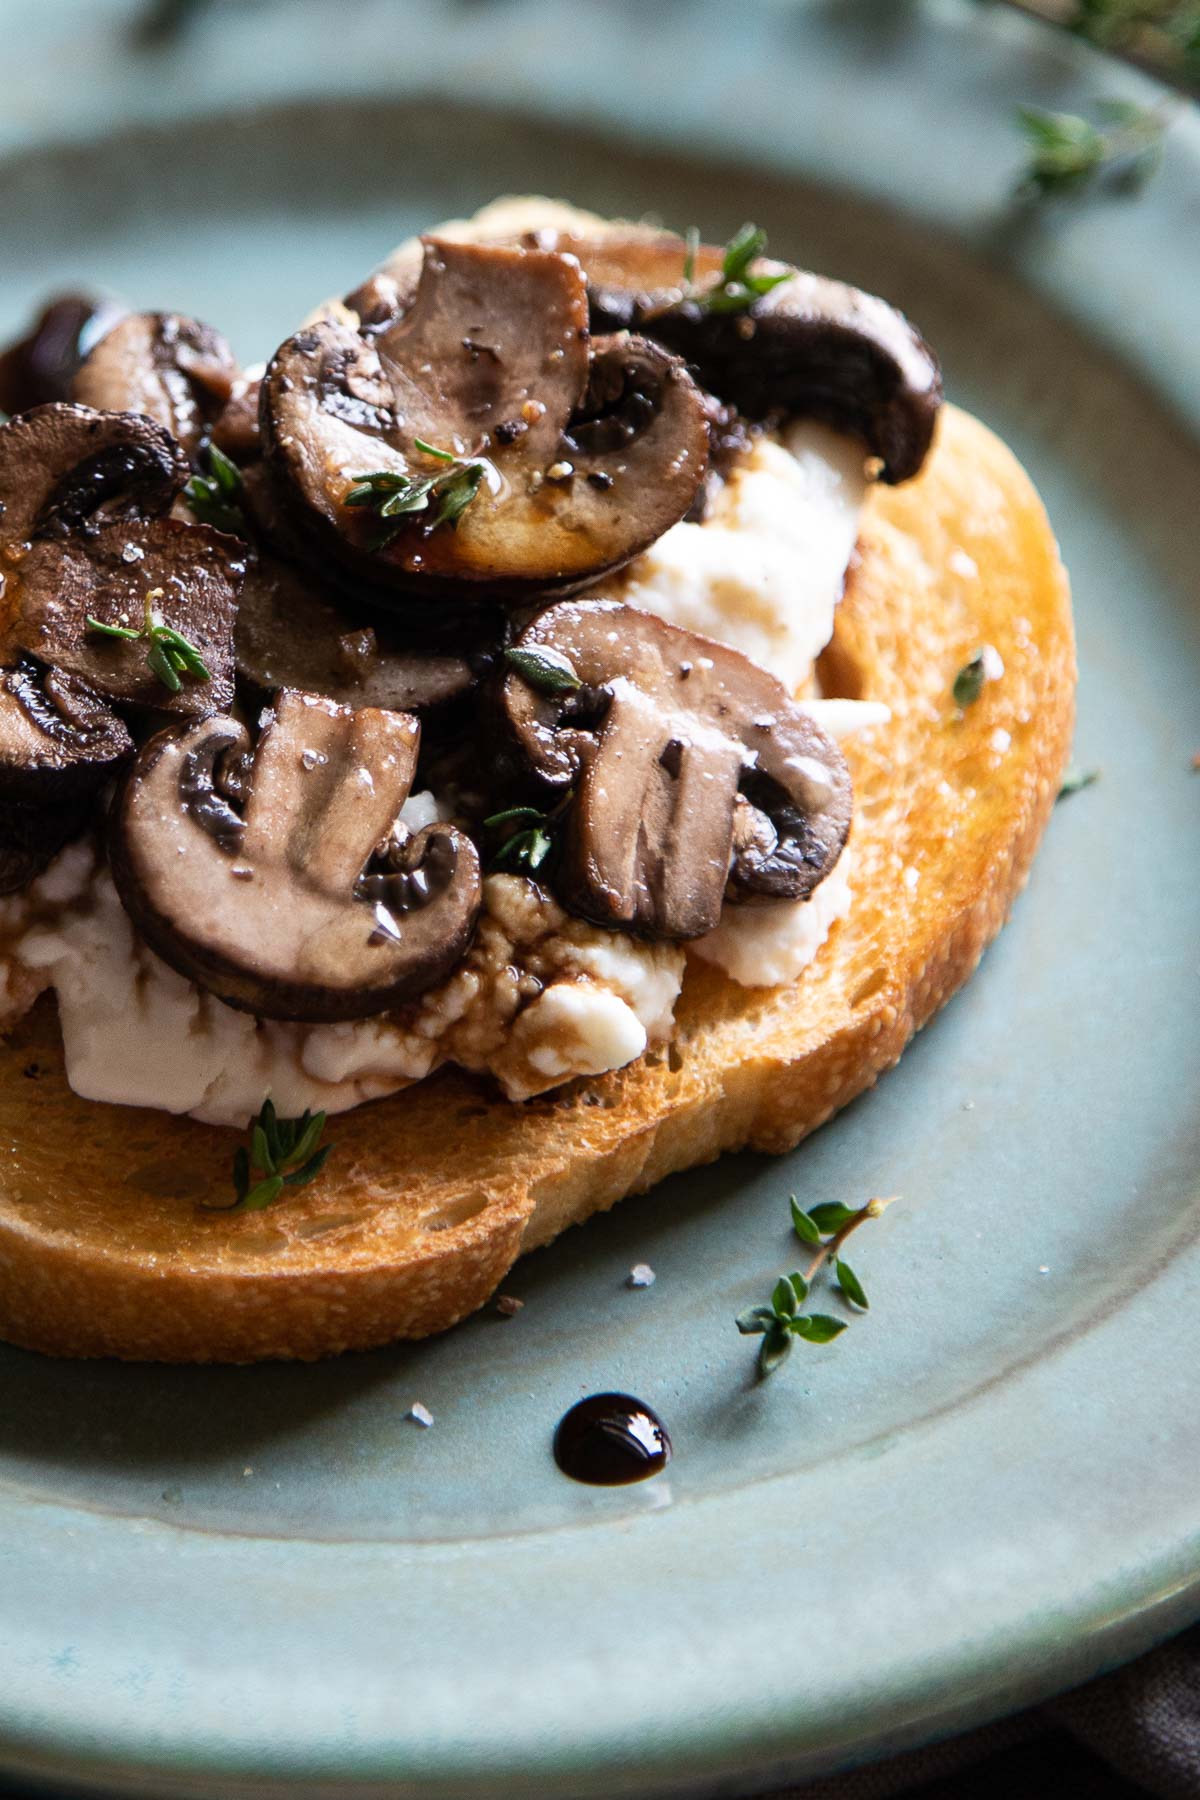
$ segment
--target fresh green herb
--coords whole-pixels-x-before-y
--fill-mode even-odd
[[[184,488],[184,498],[199,521],[233,535],[247,535],[247,525],[240,499],[243,484],[240,470],[213,442],[207,448],[209,475],[194,474]]]
[[[695,227],[687,231],[682,283],[684,302],[710,314],[738,313],[748,311],[758,299],[788,279],[791,272],[751,273],[751,264],[766,252],[767,232],[747,222],[724,248],[720,277],[708,287],[697,287],[695,277],[700,238]]]
[[[959,670],[952,685],[952,696],[957,706],[964,709],[974,704],[979,698],[987,681],[998,677],[1003,671],[1003,665],[997,653],[989,644],[979,650],[972,659]]]
[[[499,842],[488,863],[489,871],[533,875],[543,866],[555,846],[558,829],[574,798],[573,789],[569,789],[548,812],[532,805],[519,805],[494,813],[483,820],[484,830],[495,834]]]
[[[802,1311],[814,1281],[821,1269],[832,1261],[837,1286],[845,1300],[865,1311],[869,1305],[863,1285],[839,1253],[848,1238],[867,1220],[880,1217],[892,1200],[874,1198],[856,1211],[838,1203],[826,1203],[804,1211],[793,1195],[790,1200],[793,1229],[801,1242],[819,1247],[806,1270],[779,1277],[768,1304],[751,1307],[736,1318],[737,1329],[744,1335],[761,1335],[757,1366],[760,1379],[771,1375],[789,1355],[795,1338],[814,1344],[829,1343],[846,1328],[846,1322],[823,1313]]]
[[[163,597],[163,588],[153,588],[145,596],[144,625],[137,630],[104,623],[89,615],[86,619],[87,630],[97,635],[147,644],[146,662],[152,673],[172,693],[179,693],[183,678],[200,682],[210,682],[211,673],[194,645],[180,633],[164,623],[154,604]]]
[[[1018,185],[1018,194],[1033,199],[1077,194],[1094,186],[1101,178],[1131,188],[1140,185],[1155,171],[1161,159],[1163,136],[1173,114],[1163,104],[1147,109],[1124,101],[1106,101],[1099,108],[1103,123],[1095,124],[1080,115],[1054,112],[1028,106],[1017,108],[1016,121],[1029,146],[1028,160]]]
[[[550,696],[579,691],[583,686],[582,681],[566,659],[529,648],[511,647],[504,650],[504,659],[534,690]]]
[[[1169,74],[1173,72],[1194,80],[1200,77],[1200,0],[1073,0],[1063,21],[1074,33],[1111,50],[1119,51]]]
[[[869,1308],[869,1303],[861,1283],[851,1267],[841,1257],[835,1260],[835,1271],[837,1283],[846,1298],[865,1311]]]
[[[420,523],[427,534],[444,525],[455,528],[463,513],[479,492],[486,468],[481,459],[461,458],[415,437],[413,446],[420,452],[450,466],[436,474],[420,475],[392,470],[368,471],[352,477],[355,484],[347,493],[343,502],[349,508],[370,508],[387,524],[372,546],[376,549],[386,548],[415,515],[426,514]]]
[[[220,1209],[229,1212],[251,1212],[266,1209],[278,1199],[286,1187],[302,1186],[313,1180],[322,1170],[333,1146],[318,1146],[326,1124],[326,1113],[305,1111],[300,1118],[280,1119],[269,1097],[252,1123],[250,1148],[240,1147],[233,1156],[233,1180],[236,1197],[234,1204]]]
[[[1101,772],[1098,768],[1084,769],[1072,766],[1066,772],[1056,798],[1060,800],[1090,786],[1100,779]]]

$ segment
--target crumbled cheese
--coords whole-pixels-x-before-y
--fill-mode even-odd
[[[491,876],[484,882],[484,909],[473,947],[447,980],[401,1010],[358,1021],[312,1026],[264,1021],[222,1004],[168,967],[140,940],[120,902],[110,874],[88,847],[66,850],[26,896],[24,914],[5,902],[9,922],[25,922],[37,893],[39,917],[14,944],[9,981],[56,988],[68,1079],[83,1098],[183,1112],[209,1123],[243,1126],[270,1095],[281,1115],[294,1117],[307,1107],[336,1113],[412,1084],[447,1062],[496,1076],[510,1098],[524,1099],[571,1078],[618,1068],[669,1036],[685,960],[678,945],[646,945],[570,918],[536,886],[515,876]],[[45,896],[61,895],[58,913],[46,913]]]
[[[430,1428],[434,1423],[434,1415],[424,1404],[418,1401],[413,1403],[406,1416],[418,1425],[424,1428]]]
[[[848,914],[851,902],[849,847],[807,900],[770,902],[725,907],[717,929],[689,945],[691,951],[705,961],[715,964],[741,986],[768,987],[791,983],[811,963],[826,940],[834,923]]]
[[[652,1267],[645,1263],[638,1263],[632,1267],[627,1277],[626,1286],[635,1289],[642,1289],[653,1285],[656,1280],[656,1274]]]
[[[619,576],[605,580],[602,592],[743,651],[794,690],[808,677],[813,660],[829,641],[849,559],[857,537],[866,485],[862,447],[819,423],[803,421],[755,442],[714,496],[702,523],[677,523]]]

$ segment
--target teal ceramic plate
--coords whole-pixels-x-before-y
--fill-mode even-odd
[[[217,7],[181,47],[115,58],[121,8],[63,2],[22,16],[24,79],[8,86],[0,131],[1,326],[62,280],[103,280],[138,303],[185,307],[227,325],[245,356],[264,353],[312,300],[349,282],[404,232],[510,189],[561,191],[602,210],[652,211],[719,237],[752,216],[782,253],[882,290],[914,313],[944,357],[951,393],[1006,435],[1041,484],[1075,579],[1083,671],[1078,753],[1103,779],[1057,809],[1027,894],[976,978],[882,1084],[788,1161],[732,1160],[670,1183],[518,1266],[519,1318],[482,1315],[444,1340],[314,1367],[203,1371],[60,1365],[10,1351],[0,1361],[0,1770],[124,1794],[191,1797],[728,1794],[892,1751],[1031,1701],[1127,1656],[1200,1613],[1200,1259],[1197,1192],[1200,729],[1200,325],[1193,260],[1200,227],[1200,127],[1181,118],[1149,192],[1021,222],[1008,211],[1017,100],[1073,107],[1145,84],[998,8],[888,4],[372,4]],[[855,1257],[875,1305],[834,1348],[803,1353],[763,1389],[731,1321],[789,1261],[786,1194],[809,1200],[903,1194]],[[637,1490],[589,1491],[559,1477],[548,1454],[554,1421],[585,1391],[632,1388],[666,1414],[677,1449],[668,1475]],[[657,1269],[652,1289],[623,1285],[635,1260]],[[404,1420],[415,1399],[436,1415],[430,1431]]]

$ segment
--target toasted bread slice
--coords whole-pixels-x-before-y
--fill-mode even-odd
[[[229,1217],[200,1205],[229,1199],[232,1134],[159,1113],[85,1103],[66,1086],[53,1003],[43,1002],[0,1047],[0,1336],[52,1353],[187,1361],[310,1358],[444,1330],[487,1301],[519,1255],[667,1175],[743,1146],[785,1152],[873,1082],[973,969],[1021,889],[1058,788],[1072,730],[1075,665],[1067,582],[1044,511],[1027,477],[1003,443],[965,413],[945,408],[933,456],[911,485],[873,490],[836,632],[821,669],[826,692],[886,701],[893,721],[848,749],[856,784],[852,910],[799,981],[785,988],[748,991],[698,961],[690,962],[672,1045],[620,1071],[517,1106],[476,1080],[453,1071],[335,1120],[336,1148],[323,1178],[263,1212]],[[987,642],[999,652],[1005,671],[963,710],[951,698],[955,673]]]

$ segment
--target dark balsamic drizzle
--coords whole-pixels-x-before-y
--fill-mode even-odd
[[[553,1441],[553,1454],[561,1471],[574,1480],[595,1485],[621,1485],[643,1480],[662,1472],[671,1458],[672,1444],[665,1425],[650,1406],[632,1396],[620,1393],[603,1393],[587,1397],[569,1409],[558,1424]]]

